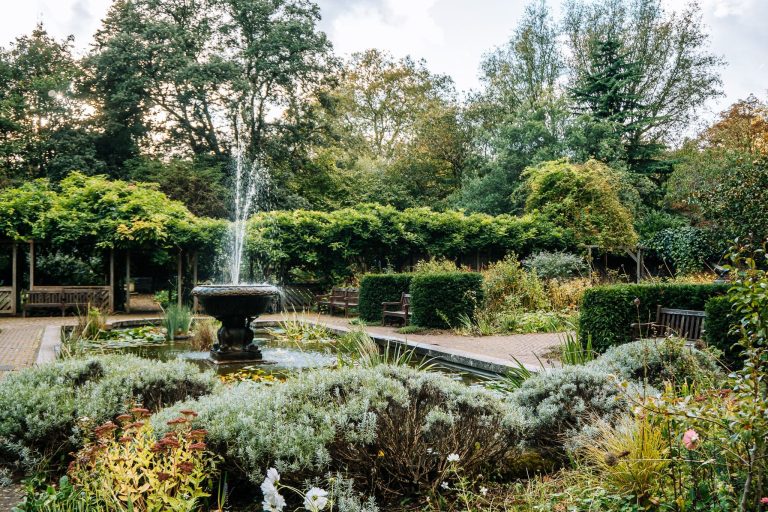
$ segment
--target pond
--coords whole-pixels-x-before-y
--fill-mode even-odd
[[[348,355],[336,342],[336,338],[320,341],[303,341],[299,343],[286,343],[282,336],[283,330],[279,327],[258,327],[254,329],[255,336],[254,341],[259,345],[263,355],[263,362],[251,362],[216,364],[209,360],[209,351],[195,349],[189,339],[165,340],[164,330],[150,325],[110,329],[107,339],[78,342],[80,351],[88,354],[125,353],[162,361],[185,360],[197,365],[202,369],[213,371],[224,380],[283,380],[298,372],[305,370],[336,367],[342,358]],[[481,382],[485,379],[459,368],[449,366],[441,362],[425,361],[423,357],[415,356],[408,363],[414,366],[430,364],[434,370],[471,385]]]

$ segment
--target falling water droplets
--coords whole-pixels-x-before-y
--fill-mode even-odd
[[[241,284],[243,256],[244,256],[248,218],[254,213],[267,210],[270,186],[270,178],[268,170],[259,161],[248,161],[243,150],[239,147],[234,154],[234,211],[227,245],[225,273],[230,284]]]

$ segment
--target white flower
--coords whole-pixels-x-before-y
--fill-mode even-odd
[[[458,462],[460,459],[459,455],[455,453],[450,453],[452,454],[448,455],[447,460],[449,462]]]
[[[270,468],[267,472],[267,474],[266,479],[273,483],[274,484],[278,483],[280,479],[280,476],[278,472],[275,468]]]
[[[262,504],[265,511],[276,512],[280,512],[285,507],[286,503],[283,497],[279,493],[277,489],[277,485],[279,482],[280,476],[276,469],[270,468],[267,473],[267,475],[261,485],[261,489],[264,495],[264,500]]]
[[[432,453],[433,455],[434,450],[431,448],[427,448],[426,452],[431,455]]]
[[[286,505],[285,499],[275,490],[274,492],[267,494],[266,492],[262,505],[264,511],[273,512],[281,512]]]
[[[449,488],[449,484],[445,481],[440,484],[440,487],[444,489],[448,489]]]
[[[327,495],[328,493],[324,490],[313,486],[306,494],[304,501],[304,508],[310,512],[318,512],[324,509],[328,503]]]
[[[480,488],[480,492],[482,496],[486,496],[488,492],[488,489],[484,486]]]
[[[268,479],[266,479],[262,482],[261,487],[261,489],[264,495],[274,494],[277,493],[277,489],[274,484],[273,482]]]

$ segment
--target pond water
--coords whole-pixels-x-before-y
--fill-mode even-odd
[[[124,353],[162,361],[186,360],[205,370],[210,370],[223,377],[237,375],[238,379],[246,378],[250,375],[258,379],[283,379],[303,370],[336,367],[339,361],[339,356],[333,344],[320,342],[310,343],[303,343],[299,346],[289,346],[279,342],[273,333],[279,332],[279,328],[254,328],[255,337],[254,341],[260,346],[264,361],[260,362],[217,364],[210,361],[208,351],[194,350],[189,340],[165,341],[161,331],[150,327],[139,328],[116,328],[111,331],[109,340],[90,342],[83,346],[89,353]],[[434,363],[432,368],[466,384],[477,384],[483,379],[456,368]],[[423,358],[415,357],[411,364],[418,365],[423,362]]]
[[[104,343],[93,344],[93,352],[125,353],[162,361],[185,360],[197,365],[202,369],[211,370],[220,375],[225,375],[245,369],[257,369],[264,374],[286,375],[300,370],[336,366],[338,357],[329,349],[317,345],[305,347],[289,348],[279,345],[271,331],[266,329],[256,329],[254,341],[260,345],[265,362],[215,364],[209,360],[209,351],[198,351],[193,348],[188,340],[163,341],[157,342],[125,339],[118,342],[109,341]],[[114,331],[129,334],[136,329],[114,329]]]

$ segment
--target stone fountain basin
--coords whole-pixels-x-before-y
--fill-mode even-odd
[[[197,297],[206,313],[217,318],[238,316],[245,317],[256,317],[264,313],[278,293],[278,289],[272,285],[260,284],[258,285],[203,285],[195,287],[192,291],[192,295]]]

